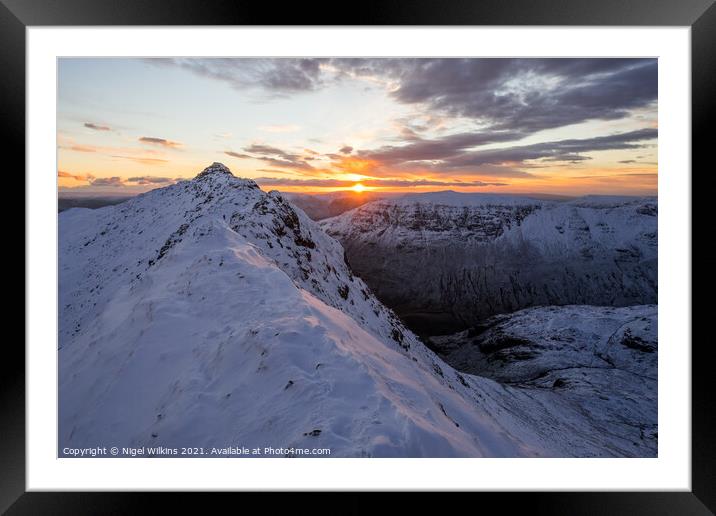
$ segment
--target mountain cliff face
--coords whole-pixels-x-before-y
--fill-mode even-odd
[[[464,194],[453,192],[438,192],[373,202],[321,222],[321,226],[343,244],[353,270],[370,284],[379,299],[393,308],[413,328],[427,335],[446,333],[467,327],[488,316],[538,305],[584,304],[618,306],[657,302],[657,204],[654,198],[588,197],[566,202],[542,201],[528,198],[486,194]]]
[[[101,446],[203,447],[207,454],[214,447],[330,448],[332,456],[616,456],[653,455],[651,447],[635,445],[631,435],[596,432],[593,418],[559,392],[542,389],[514,388],[489,378],[459,373],[421,343],[347,266],[341,245],[276,192],[264,193],[253,181],[236,178],[221,164],[213,164],[194,179],[143,194],[124,203],[95,210],[73,208],[59,214],[59,448]]]

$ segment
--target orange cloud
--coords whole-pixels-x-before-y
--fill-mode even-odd
[[[110,187],[114,188],[123,187],[150,186],[160,186],[172,184],[181,179],[168,177],[145,175],[147,176],[136,176],[127,178],[118,176],[106,177],[97,177],[90,173],[84,174],[76,174],[60,170],[58,172],[58,183],[60,188],[82,188],[82,189],[102,187]]]
[[[333,165],[343,172],[355,174],[365,174],[379,166],[379,163],[374,160],[349,157],[342,157]]]
[[[68,147],[62,147],[73,151],[80,152],[96,152],[97,148],[92,146],[86,145],[72,145]]]
[[[64,178],[73,179],[77,181],[86,182],[91,182],[95,177],[91,174],[74,174],[64,171],[59,170],[58,173],[58,178]]]

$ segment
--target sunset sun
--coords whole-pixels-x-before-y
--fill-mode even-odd
[[[365,189],[364,185],[363,185],[360,183],[355,183],[357,184],[353,185],[352,190],[357,193],[361,193],[366,190]]]

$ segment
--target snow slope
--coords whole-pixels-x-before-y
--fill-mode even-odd
[[[616,306],[655,303],[657,298],[657,201],[653,198],[589,196],[572,201],[547,201],[514,196],[449,192],[435,192],[373,202],[319,223],[327,232],[342,242],[354,271],[370,284],[378,298],[427,335],[445,333],[474,324],[484,317],[538,305],[586,304]]]
[[[71,209],[59,214],[59,447],[119,446],[212,447],[330,447],[332,456],[629,456],[643,452],[622,438],[595,432],[589,419],[553,392],[531,393],[476,376],[459,374],[430,351],[383,306],[345,264],[342,246],[275,192],[263,193],[253,181],[235,178],[224,165],[214,163],[194,179],[143,194],[124,203],[95,210]]]
[[[624,436],[657,453],[657,305],[644,305],[620,308],[585,306],[544,307],[525,309],[509,315],[499,315],[484,321],[482,325],[453,335],[430,338],[429,345],[449,363],[459,370],[491,378],[526,389],[547,389],[560,394],[582,408],[594,421],[594,425],[599,431]]]

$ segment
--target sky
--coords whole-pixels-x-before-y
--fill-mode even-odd
[[[58,65],[58,106],[57,121],[58,183],[61,195],[131,195],[191,178],[213,162],[224,162],[235,175],[254,179],[265,190],[324,192],[339,190],[416,192],[445,190],[512,193],[657,195],[657,59],[555,58],[456,58],[434,59],[380,58],[261,59],[245,58],[61,58]]]

